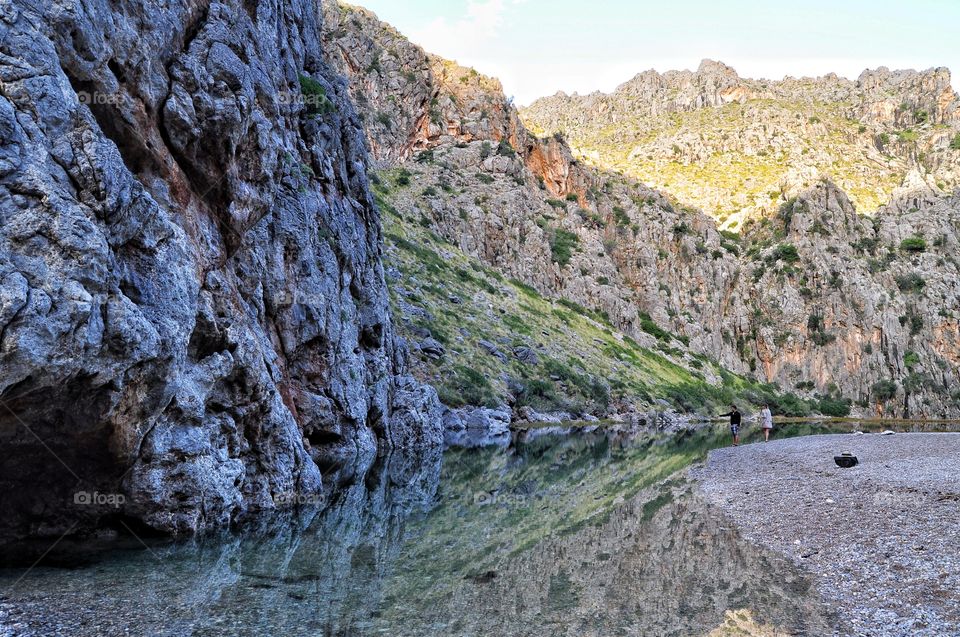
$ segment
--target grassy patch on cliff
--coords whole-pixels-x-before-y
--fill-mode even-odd
[[[883,162],[876,160],[877,150],[860,122],[847,118],[848,104],[816,102],[794,103],[781,99],[755,99],[747,102],[659,115],[618,118],[615,125],[601,118],[578,119],[561,114],[555,123],[532,107],[521,112],[525,123],[535,134],[548,135],[561,129],[584,160],[605,169],[618,171],[676,195],[679,201],[696,206],[722,222],[743,211],[773,212],[781,199],[781,185],[787,176],[795,173],[799,167],[810,174],[829,177],[846,191],[860,211],[871,211],[886,203],[903,177],[905,163],[890,156]],[[916,141],[916,131],[899,135],[899,141]],[[759,120],[767,125],[760,131],[756,125]]]
[[[713,361],[687,350],[685,341],[660,327],[645,315],[641,329],[652,337],[645,345],[613,328],[606,314],[563,299],[550,298],[525,283],[511,279],[470,256],[432,230],[410,198],[400,196],[404,187],[417,194],[427,183],[410,184],[410,172],[403,168],[382,173],[375,182],[375,192],[382,214],[391,302],[398,331],[411,344],[413,373],[434,385],[448,406],[509,404],[541,410],[595,415],[664,406],[709,414],[735,399],[748,404],[753,396],[776,395],[776,389],[727,372]],[[445,350],[442,356],[420,350],[417,345],[429,339],[437,340]]]

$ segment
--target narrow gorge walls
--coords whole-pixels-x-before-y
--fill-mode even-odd
[[[323,62],[320,13],[313,1],[172,3],[162,6],[94,1],[68,5],[5,3],[0,16],[0,442],[0,497],[5,515],[0,527],[4,535],[52,535],[107,522],[182,534],[228,523],[249,512],[274,509],[294,500],[321,500],[338,484],[360,480],[382,450],[396,449],[416,459],[440,448],[439,407],[435,393],[406,376],[403,349],[395,344],[383,275],[379,218],[367,185],[364,136],[341,79]]]

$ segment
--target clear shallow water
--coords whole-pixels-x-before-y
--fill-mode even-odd
[[[47,556],[52,565],[0,572],[0,635],[154,635],[185,636],[284,635],[706,635],[726,624],[755,625],[792,634],[827,634],[830,618],[806,577],[775,556],[743,542],[731,525],[697,496],[693,488],[675,473],[728,440],[720,429],[668,437],[594,433],[562,438],[545,437],[509,450],[451,451],[444,455],[443,464],[412,472],[407,464],[387,462],[327,508],[267,522],[258,527],[182,543],[152,544],[148,550],[131,540],[92,557],[64,544]],[[855,423],[833,425],[802,423],[780,427],[779,436],[861,428]]]

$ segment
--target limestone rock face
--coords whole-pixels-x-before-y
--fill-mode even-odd
[[[958,151],[947,148],[957,98],[951,91],[937,111],[929,100],[950,87],[944,71],[867,73],[855,82],[832,75],[772,82],[743,79],[722,63],[705,61],[696,72],[643,73],[610,95],[554,96],[523,110],[528,121],[576,136],[577,127],[608,127],[615,153],[634,154],[631,122],[671,122],[664,112],[708,118],[715,113],[735,113],[740,129],[680,130],[676,150],[657,139],[640,149],[673,156],[667,163],[692,166],[718,156],[748,158],[754,168],[774,151],[792,157],[775,193],[762,192],[763,206],[748,197],[743,205],[765,211],[761,218],[738,217],[739,234],[722,233],[713,218],[665,190],[586,165],[599,162],[572,151],[560,132],[541,138],[527,131],[493,80],[458,70],[464,81],[440,82],[436,73],[418,75],[423,88],[404,87],[394,100],[384,93],[384,103],[410,104],[407,95],[433,95],[421,105],[423,119],[434,109],[447,124],[424,136],[422,126],[406,125],[403,146],[387,152],[388,140],[356,92],[369,84],[379,88],[383,73],[365,70],[333,55],[330,62],[346,75],[363,112],[368,143],[382,149],[381,157],[401,159],[410,185],[391,188],[389,197],[400,213],[427,226],[464,252],[546,294],[604,312],[620,330],[652,346],[651,322],[675,335],[663,352],[679,365],[698,370],[695,355],[706,355],[733,371],[751,374],[811,399],[815,394],[847,398],[861,414],[956,415],[960,409],[960,367],[957,363],[958,245],[960,199],[934,184],[930,166],[941,165],[945,176],[958,169]],[[831,132],[810,105],[821,100],[837,103],[830,115],[847,124],[868,104],[891,96],[902,109],[898,126],[909,122],[942,152],[927,154],[922,166],[910,141],[893,139],[878,146],[873,122],[854,123],[846,148],[858,189],[849,194],[817,166],[835,161],[834,150],[810,142]],[[394,75],[404,76],[403,61],[430,58],[366,12],[341,8],[340,28],[324,31],[332,50],[359,50],[356,41],[390,42],[383,54],[398,62]],[[853,205],[874,165],[893,162],[903,173],[870,195],[882,203],[871,217]],[[916,235],[925,237],[925,251],[901,250],[902,240]],[[690,183],[720,202],[724,194],[699,177]],[[462,419],[450,418],[454,431],[461,431]],[[770,111],[771,99],[786,105]],[[476,111],[484,103],[497,107]]]
[[[960,122],[960,100],[952,88],[950,71],[943,67],[920,72],[909,70],[891,71],[884,66],[874,70],[865,70],[857,79],[855,89],[859,95],[861,117],[872,119],[875,123],[908,126],[917,123],[917,113],[922,112],[927,114],[925,118],[937,124]]]
[[[3,535],[53,534],[97,524],[144,525],[163,532],[190,533],[281,505],[291,494],[320,497],[338,482],[364,475],[382,446],[415,454],[442,441],[436,394],[406,376],[402,350],[394,342],[382,269],[379,218],[367,186],[363,132],[342,81],[322,59],[320,14],[314,3],[171,2],[159,7],[93,1],[69,7],[18,2],[5,5],[0,21],[4,50],[13,54],[0,64],[0,373]],[[118,494],[109,504],[91,494]]]
[[[953,256],[960,247],[960,202],[957,198],[923,203],[923,193],[902,194],[898,202],[869,219],[856,213],[846,195],[830,182],[820,182],[784,210],[785,242],[796,247],[799,258],[794,266],[772,257],[776,247],[756,259],[742,292],[750,305],[760,309],[759,317],[750,322],[754,353],[766,377],[792,384],[807,378],[821,388],[834,383],[842,394],[873,403],[873,413],[918,416],[956,413],[960,363],[954,343],[960,342],[955,313],[960,304],[960,266]],[[877,405],[870,400],[874,385],[882,381],[896,381],[896,396]],[[904,239],[926,237],[930,247],[918,252],[902,249]]]
[[[377,160],[388,161],[408,158],[416,139],[414,132],[420,130],[429,118],[428,110],[433,96],[432,83],[433,73],[429,57],[422,49],[410,45],[406,38],[388,26],[379,22],[373,14],[359,7],[349,7],[333,2],[322,2],[321,7],[324,17],[324,52],[349,81],[349,92],[360,113],[366,132],[371,155]]]
[[[520,124],[516,111],[505,97],[499,81],[424,51],[365,9],[328,0],[323,0],[325,52],[331,62],[349,81],[349,91],[361,114],[371,152],[375,159],[387,162],[408,159],[415,151],[427,149],[439,143],[453,143],[508,138],[517,133]]]
[[[600,168],[621,172],[669,192],[684,204],[700,209],[719,221],[725,229],[738,229],[746,219],[771,215],[786,201],[826,176],[846,191],[860,212],[873,212],[889,203],[907,175],[916,172],[928,186],[944,196],[960,188],[960,149],[953,140],[960,134],[960,99],[952,88],[947,68],[894,71],[883,68],[864,71],[856,81],[830,74],[815,78],[787,78],[777,81],[740,78],[734,70],[722,63],[705,60],[696,71],[643,72],[608,94],[570,95],[560,93],[537,100],[520,112],[526,126],[541,136],[561,132],[572,144],[575,156]]]
[[[714,107],[733,102],[742,102],[753,96],[754,91],[743,84],[735,70],[721,62],[703,59],[696,72],[684,71],[670,71],[662,75],[652,70],[641,73],[618,87],[616,91],[620,98],[631,103],[633,107],[645,109],[652,115],[710,107]],[[604,96],[599,93],[593,93],[587,98],[603,100]],[[603,101],[604,106],[599,109],[605,112],[614,104]]]
[[[506,408],[473,407],[446,411],[443,417],[445,429],[444,434],[445,442],[448,446],[468,448],[495,446],[506,447],[511,443],[511,411]]]

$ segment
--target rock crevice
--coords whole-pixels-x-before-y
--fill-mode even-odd
[[[5,454],[0,476],[4,537],[53,536],[121,520],[166,533],[192,533],[286,504],[294,493],[320,498],[339,485],[363,479],[381,449],[398,448],[416,465],[418,456],[443,444],[436,394],[407,377],[391,323],[382,266],[379,217],[367,185],[363,130],[341,80],[323,61],[320,12],[313,3],[297,0],[261,5],[252,13],[238,0],[197,6],[185,1],[154,8],[92,1],[69,11],[14,2],[0,26],[6,62],[0,63],[0,212],[0,438]],[[85,502],[81,492],[121,495],[122,503]]]

